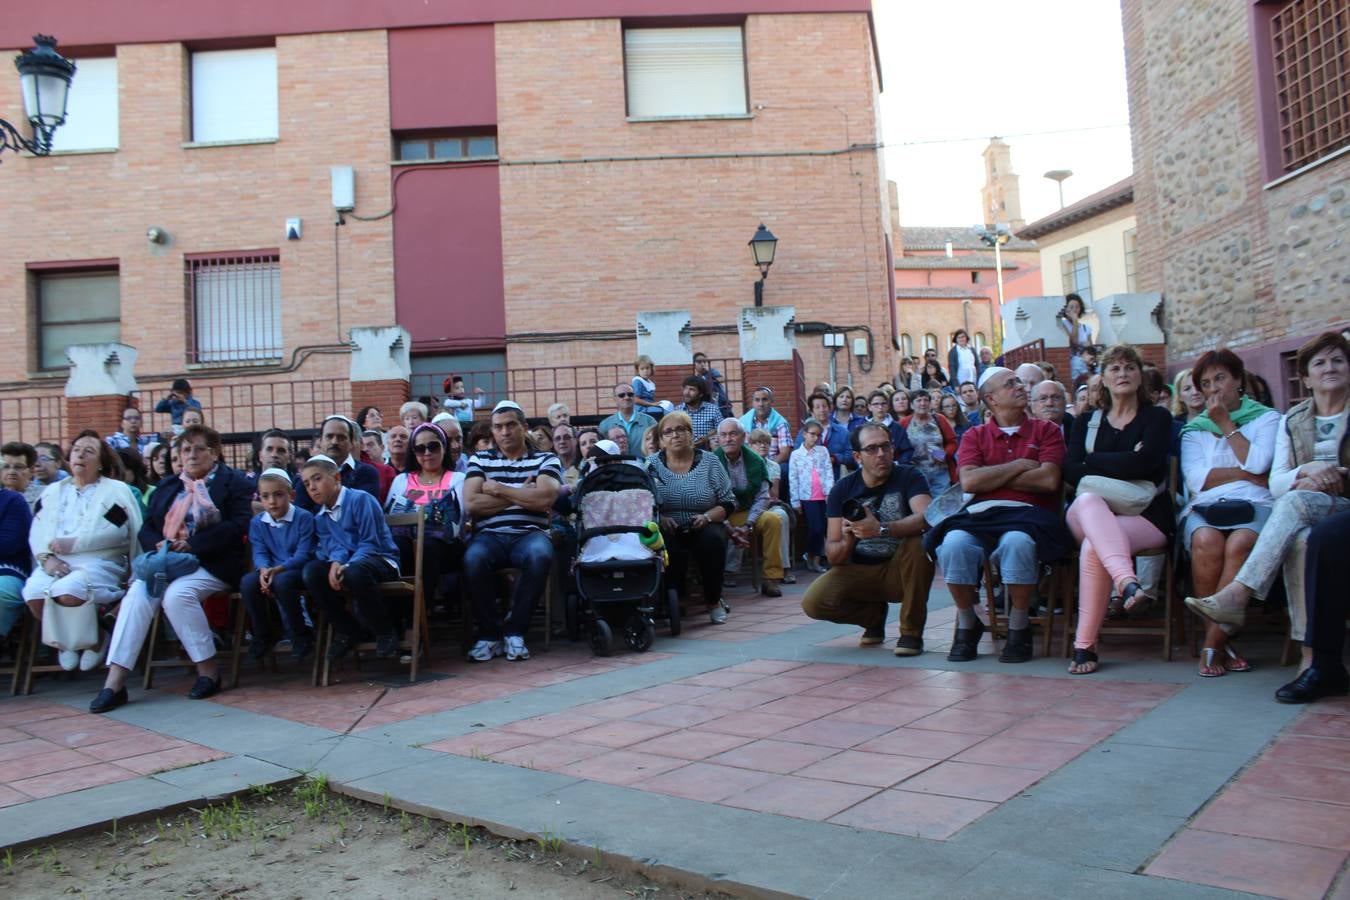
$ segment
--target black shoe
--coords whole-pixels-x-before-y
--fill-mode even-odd
[[[250,659],[254,661],[261,661],[271,649],[273,643],[270,638],[256,635],[251,640],[248,653]]]
[[[292,640],[290,654],[292,660],[297,661],[301,661],[308,657],[313,649],[313,638],[307,635],[305,636],[297,637]]]
[[[103,688],[89,705],[89,712],[97,714],[107,712],[126,704],[128,700],[127,689],[123,687],[115,691],[109,688]]]
[[[218,693],[220,689],[220,683],[218,679],[213,679],[206,676],[198,676],[187,695],[189,699],[197,700],[211,697]]]
[[[975,626],[971,628],[963,629],[958,627],[955,631],[952,645],[946,660],[963,662],[976,659],[978,644],[986,629],[984,624],[977,616]]]
[[[911,635],[901,635],[898,639],[894,651],[894,655],[899,656],[916,656],[922,654],[923,650],[923,641],[922,637]]]
[[[1030,628],[1009,630],[1004,648],[999,657],[999,663],[1020,663],[1030,661],[1034,656],[1032,637]]]
[[[399,637],[398,633],[393,631],[377,635],[376,657],[383,659],[392,658],[398,656],[399,652]]]
[[[328,660],[336,662],[342,660],[350,650],[353,644],[353,638],[347,634],[334,631],[332,635],[329,645],[327,653]]]
[[[1343,669],[1338,673],[1323,670],[1310,666],[1293,681],[1279,688],[1275,694],[1276,700],[1283,703],[1298,704],[1308,703],[1324,697],[1342,695],[1350,691],[1350,677]]]

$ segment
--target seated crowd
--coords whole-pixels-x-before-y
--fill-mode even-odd
[[[1098,637],[1107,618],[1146,614],[1161,597],[1159,560],[1176,548],[1191,594],[1184,603],[1206,621],[1199,675],[1214,677],[1251,668],[1233,642],[1253,600],[1264,600],[1282,573],[1293,637],[1305,646],[1298,676],[1276,698],[1301,703],[1350,689],[1342,657],[1347,592],[1332,588],[1333,558],[1350,546],[1349,343],[1330,331],[1299,349],[1296,366],[1311,396],[1282,415],[1260,400],[1261,387],[1231,350],[1209,351],[1170,385],[1127,344],[1103,349],[1071,396],[1047,363],[1005,368],[958,331],[945,373],[934,352],[904,361],[896,380],[865,394],[821,383],[805,398],[806,417],[796,434],[768,387],[755,387],[744,415],[734,417],[718,372],[702,357],[680,385],[680,404],[657,400],[651,360],[639,357],[632,381],[614,388],[615,411],[593,427],[575,427],[568,407],[556,402],[533,430],[520,404],[469,393],[461,377],[446,378],[441,412],[416,399],[402,405],[390,426],[377,408],[325,417],[306,453],[282,430],[257,435],[252,471],[234,470],[185,379],[155,409],[173,416],[173,437],[141,434],[142,413],[128,407],[115,434],[80,431],[68,446],[12,442],[0,447],[0,637],[14,641],[26,610],[65,669],[107,667],[106,680],[90,709],[100,713],[127,703],[126,684],[160,610],[198,672],[188,697],[207,698],[222,689],[211,598],[237,591],[248,620],[251,658],[262,659],[283,640],[296,661],[315,653],[319,617],[332,628],[325,653],[336,662],[370,638],[377,658],[399,657],[413,610],[405,596],[380,587],[419,572],[428,606],[447,606],[462,593],[473,628],[469,661],[528,660],[527,627],[553,579],[578,552],[577,491],[590,470],[609,457],[631,457],[651,476],[669,586],[687,598],[693,567],[713,625],[728,621],[727,587],[750,550],[762,594],[775,598],[794,578],[791,533],[802,525],[805,568],[820,575],[806,589],[801,606],[811,618],[859,626],[861,645],[881,645],[890,602],[901,605],[896,656],[921,655],[930,589],[939,568],[956,606],[950,662],[973,661],[987,624],[976,612],[980,585],[989,575],[1006,597],[1008,613],[1000,663],[1032,659],[1032,614],[1048,565],[1067,560],[1077,569],[1077,612],[1070,674],[1087,675],[1099,669]],[[413,528],[389,516],[422,512],[421,556]],[[497,606],[504,569],[513,572],[507,605]]]

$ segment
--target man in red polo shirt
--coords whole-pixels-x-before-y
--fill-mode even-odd
[[[942,522],[936,554],[959,614],[949,661],[968,661],[976,658],[978,641],[986,628],[974,612],[980,570],[986,554],[992,559],[1011,600],[1008,638],[1000,662],[1025,662],[1033,656],[1028,613],[1039,573],[1039,561],[1061,557],[1069,546],[1062,521],[1061,470],[1066,448],[1060,428],[1053,423],[1027,415],[1028,392],[1023,380],[1007,368],[991,367],[981,374],[978,390],[989,414],[988,421],[964,434],[956,462],[963,491],[974,496],[964,511]]]

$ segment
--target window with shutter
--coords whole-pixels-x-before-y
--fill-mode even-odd
[[[731,116],[742,116],[748,112],[743,30],[739,25],[677,28],[632,28],[624,30],[624,45],[628,116],[635,119]]]

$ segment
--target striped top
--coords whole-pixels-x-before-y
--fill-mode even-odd
[[[677,474],[666,466],[663,452],[647,457],[647,462],[657,488],[657,495],[661,514],[670,517],[680,526],[688,525],[694,516],[704,513],[721,504],[729,513],[735,509],[735,499],[729,474],[713,453],[696,450],[694,463],[688,473]]]
[[[564,481],[559,458],[551,452],[527,449],[519,459],[507,459],[495,448],[471,455],[464,480],[479,478],[490,479],[506,486],[525,487],[530,479],[548,476],[560,484]],[[498,513],[475,520],[475,530],[517,534],[533,530],[548,530],[550,522],[549,512],[536,513],[513,504]]]

